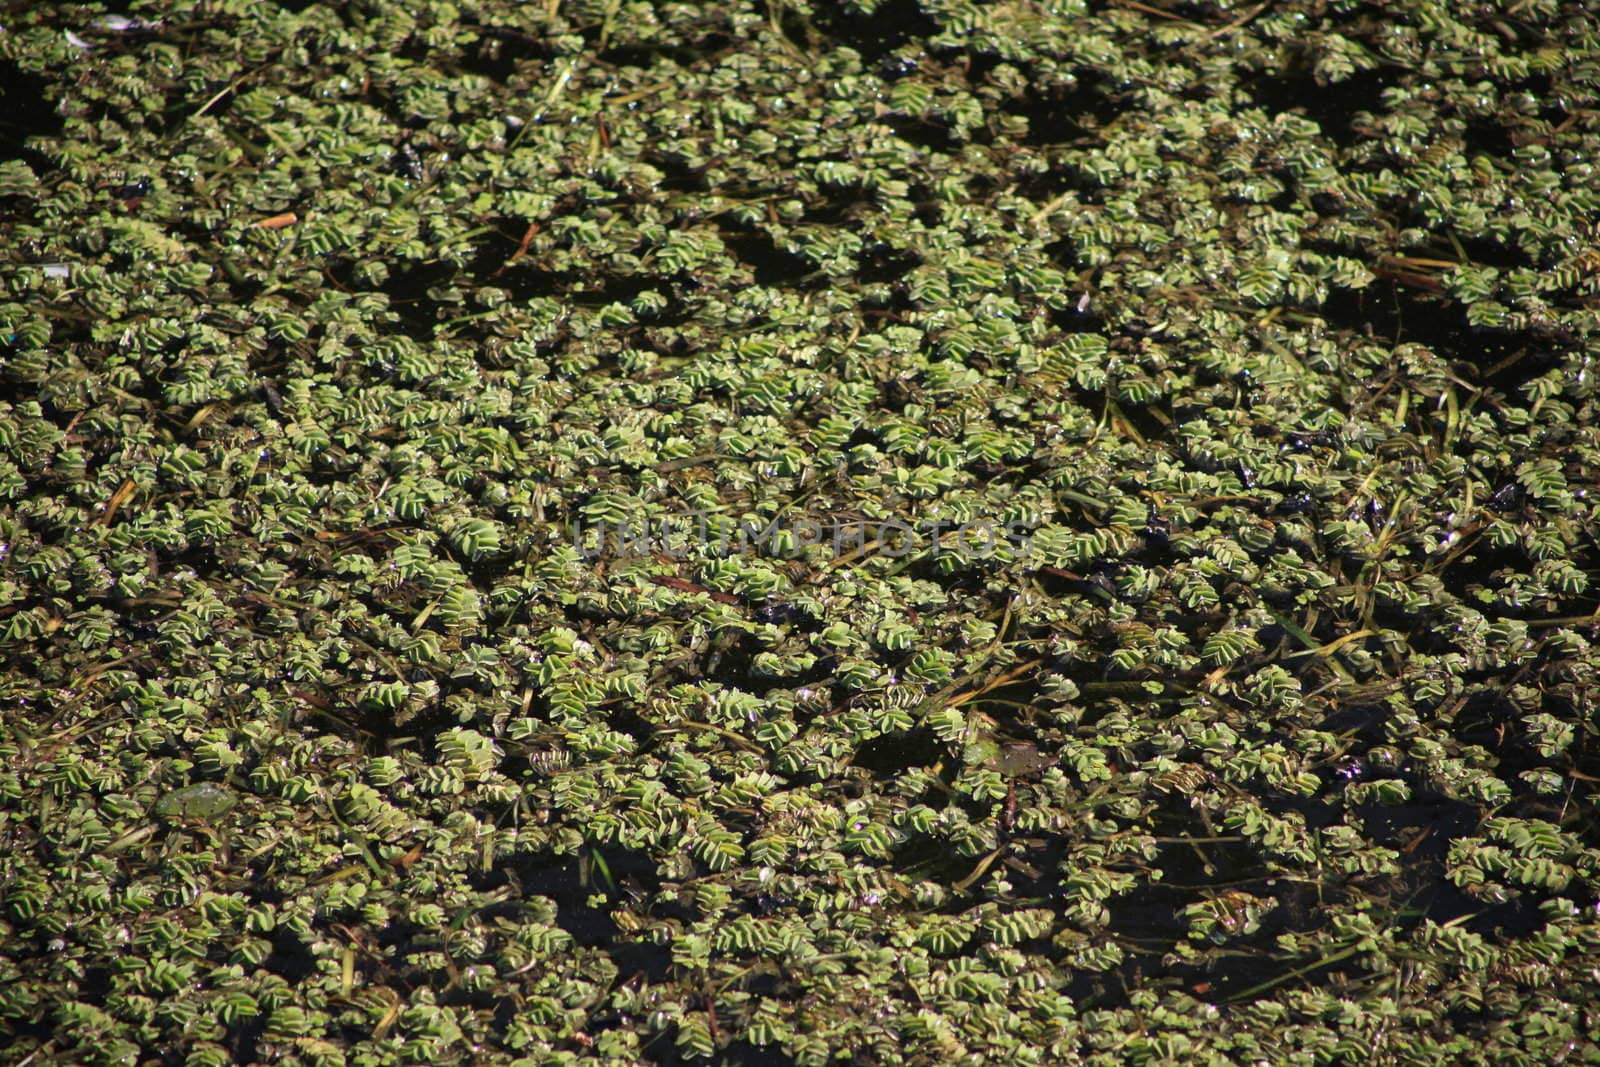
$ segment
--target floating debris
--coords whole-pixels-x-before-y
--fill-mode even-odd
[[[227,787],[208,782],[201,782],[172,791],[162,796],[155,805],[155,813],[163,818],[212,820],[230,811],[237,803],[238,797]]]

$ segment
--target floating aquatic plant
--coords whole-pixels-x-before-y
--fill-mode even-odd
[[[14,5],[0,38],[0,653],[0,1041],[12,1063],[668,1063],[1589,1062],[1596,1052],[1595,517],[1596,28],[1583,5],[1004,3],[886,0],[670,5],[568,0],[542,5]]]

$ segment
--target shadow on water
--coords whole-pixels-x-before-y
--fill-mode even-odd
[[[624,936],[604,906],[591,906],[590,897],[601,893],[615,901],[619,893],[634,892],[651,898],[661,887],[655,863],[644,854],[617,847],[588,848],[582,854],[567,856],[527,853],[481,877],[475,888],[488,891],[510,883],[525,896],[544,896],[556,906],[556,924],[583,947],[600,947],[616,964],[622,976],[638,975],[651,984],[665,981],[672,965],[669,949],[638,938]]]
[[[1037,147],[1066,143],[1095,134],[1123,112],[1121,97],[1126,94],[1112,86],[1111,80],[1086,68],[1074,75],[1076,83],[1070,87],[1042,88],[1031,86],[1022,100],[1013,102],[1007,107],[1008,111],[1028,120],[1028,132],[1022,143]],[[1059,192],[1067,188],[1081,188],[1087,193],[1098,192],[1098,184],[1084,176],[1076,176],[1054,191]]]
[[[738,1041],[719,1048],[712,1059],[690,1057],[682,1053],[673,1042],[671,1035],[658,1035],[640,1050],[645,1062],[658,1067],[685,1067],[709,1063],[722,1067],[793,1067],[798,1062],[778,1048],[759,1047],[747,1041]]]
[[[1226,999],[1294,968],[1273,949],[1279,934],[1319,928],[1315,887],[1275,878],[1246,841],[1189,841],[1174,837],[1160,843],[1150,865],[1167,875],[1161,882],[1147,881],[1105,903],[1109,919],[1098,936],[1123,946],[1125,956],[1119,964],[1105,971],[1074,970],[1065,991],[1083,1009],[1114,1009],[1128,1006],[1130,992],[1152,980],[1174,983],[1208,999]],[[1259,929],[1218,943],[1190,939],[1186,907],[1219,898],[1229,891],[1245,892],[1256,898],[1276,901],[1259,919]],[[1018,893],[1060,900],[1067,885],[1068,863],[1057,861],[1041,879],[1017,883]],[[1193,960],[1179,960],[1174,954],[1185,944],[1197,952]]]
[[[525,896],[544,896],[555,904],[557,925],[571,935],[579,946],[600,948],[616,964],[619,983],[664,984],[674,975],[670,949],[635,935],[624,935],[606,911],[591,905],[590,898],[599,892],[615,900],[624,893],[643,901],[655,897],[662,887],[655,864],[647,855],[618,847],[589,848],[574,857],[531,853],[478,878],[475,889],[487,890],[511,883]],[[714,1063],[752,1067],[792,1067],[795,1061],[780,1049],[759,1047],[746,1041],[737,1041],[719,1049]],[[645,1061],[665,1067],[696,1062],[680,1052],[670,1033],[657,1035],[642,1049]],[[592,1015],[584,1029],[590,1036],[638,1024],[613,1013]],[[656,916],[688,922],[698,917],[686,906],[657,906],[651,910]],[[748,987],[759,996],[773,991]],[[691,1011],[701,1005],[690,1001]]]
[[[930,728],[923,726],[914,729],[880,736],[861,744],[856,750],[853,765],[880,777],[893,777],[910,769],[930,767],[946,757],[950,746],[936,737]]]
[[[889,0],[879,4],[870,14],[853,8],[849,5],[833,0],[816,5],[815,26],[823,34],[839,44],[854,49],[869,63],[877,63],[896,50],[916,40],[933,36],[940,31],[939,24],[926,14],[917,0]]]
[[[49,83],[45,78],[25,71],[13,62],[0,61],[0,163],[22,158],[34,164],[36,172],[48,166],[43,154],[25,144],[30,138],[59,136],[65,123],[47,95]]]
[[[1524,332],[1470,325],[1463,305],[1407,286],[1390,283],[1374,285],[1365,290],[1334,289],[1318,313],[1333,327],[1393,344],[1415,343],[1425,345],[1444,360],[1470,368],[1478,385],[1513,396],[1521,386],[1561,364],[1560,338]]]
[[[1171,835],[1160,839],[1148,866],[1164,875],[1104,902],[1108,918],[1100,934],[1124,947],[1125,959],[1106,971],[1073,971],[1065,991],[1084,1009],[1126,1008],[1132,990],[1153,981],[1171,983],[1207,1000],[1244,1002],[1291,986],[1312,986],[1339,972],[1360,973],[1359,961],[1346,955],[1337,942],[1322,946],[1323,956],[1285,954],[1277,944],[1281,934],[1314,934],[1326,928],[1328,917],[1355,896],[1378,902],[1388,916],[1386,924],[1409,930],[1427,922],[1453,922],[1496,943],[1529,935],[1544,925],[1539,903],[1550,895],[1526,893],[1497,904],[1472,898],[1446,879],[1445,859],[1452,841],[1477,832],[1478,814],[1471,805],[1445,798],[1414,782],[1414,800],[1401,805],[1363,804],[1352,809],[1373,841],[1400,854],[1401,872],[1333,878],[1317,883],[1277,873],[1250,841],[1196,833],[1188,805],[1175,793],[1164,800],[1156,820]],[[1253,930],[1216,940],[1191,938],[1185,908],[1205,902],[1225,902],[1233,892],[1270,902]],[[1027,859],[1040,873],[1037,878],[1011,877],[1016,896],[1055,902],[1067,899],[1073,866],[1064,843],[1053,841]],[[1309,828],[1331,824],[1339,806],[1312,797],[1288,804],[1303,815]]]
[[[959,144],[949,123],[919,116],[891,115],[884,118],[883,122],[894,130],[896,137],[907,144],[934,152],[950,152],[958,148]]]
[[[1323,135],[1342,148],[1351,148],[1362,136],[1356,128],[1357,117],[1363,113],[1378,113],[1382,108],[1383,90],[1393,83],[1393,73],[1380,68],[1357,72],[1341,81],[1321,84],[1310,69],[1297,68],[1287,73],[1263,74],[1245,88],[1267,110],[1298,112],[1317,124]]]
[[[459,61],[460,67],[465,71],[483,76],[503,84],[514,76],[522,64],[544,62],[556,54],[550,42],[539,37],[510,27],[475,25],[469,20],[464,20],[464,27],[477,28],[479,37],[469,45]]]
[[[725,224],[721,229],[722,239],[740,261],[752,269],[756,285],[767,287],[785,287],[794,285],[813,272],[814,268],[809,260],[802,255],[779,247],[766,233],[754,228],[736,228]]]

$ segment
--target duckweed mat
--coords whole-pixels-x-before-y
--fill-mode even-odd
[[[1600,38],[1587,3],[772,0],[762,3],[190,2],[104,6],[11,0],[0,17],[0,1062],[116,1065],[1530,1064],[1600,1063],[1596,533]]]

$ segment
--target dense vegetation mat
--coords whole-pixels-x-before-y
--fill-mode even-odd
[[[784,0],[747,4],[178,1],[123,9],[14,0],[0,8],[0,1017],[0,1061],[45,1064],[825,1064],[1556,1064],[1600,1061],[1600,745],[1596,738],[1596,272],[1600,267],[1600,46],[1590,5],[1570,3]]]

